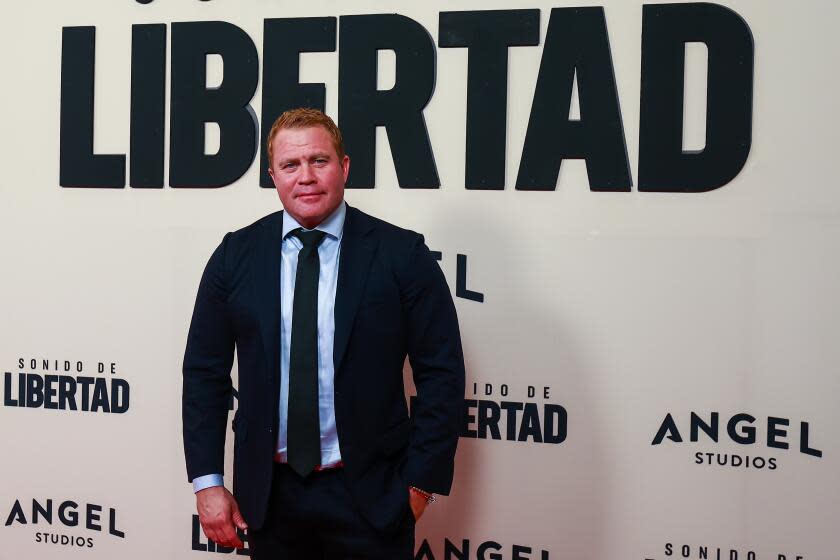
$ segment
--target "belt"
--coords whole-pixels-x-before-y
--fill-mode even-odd
[[[317,472],[343,468],[343,461],[336,461],[338,462],[331,463],[324,465],[320,465],[316,466],[312,471]],[[274,456],[274,462],[280,464],[287,465],[287,461],[284,455],[278,452]]]

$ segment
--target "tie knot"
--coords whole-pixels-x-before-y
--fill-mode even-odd
[[[300,239],[305,248],[318,247],[325,236],[325,232],[317,230],[306,231],[301,228],[297,228],[290,233]]]

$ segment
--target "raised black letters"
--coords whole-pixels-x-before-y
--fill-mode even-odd
[[[60,160],[59,183],[63,187],[125,188],[125,154],[93,154],[94,110],[95,27],[63,27],[62,34],[61,92],[60,111]]]
[[[745,21],[730,9],[712,3],[691,3],[687,4],[650,4],[643,7],[642,53],[639,146],[639,190],[663,192],[703,192],[719,188],[733,179],[744,166],[751,147],[754,47],[751,32]],[[703,42],[708,50],[706,140],[704,149],[699,152],[683,152],[683,134],[685,42]]]
[[[585,8],[558,8],[552,9],[516,185],[519,190],[555,191],[562,160],[566,158],[585,159],[591,191],[629,191],[632,184],[603,7]],[[577,75],[580,121],[569,120],[569,113],[575,75]]]
[[[467,189],[490,190],[503,190],[505,182],[506,131],[508,76],[508,48],[512,46],[537,46],[540,38],[539,19],[540,12],[536,9],[522,10],[504,10],[441,12],[439,18],[439,47],[468,47],[468,76],[467,81],[465,185]]]
[[[172,56],[169,183],[173,187],[221,187],[231,184],[245,173],[253,161],[256,151],[256,117],[249,103],[255,91],[258,79],[258,56],[255,46],[247,34],[237,26],[224,22],[186,22],[172,24]],[[224,66],[223,82],[216,88],[206,88],[206,59],[209,54],[221,55]],[[205,125],[209,122],[217,123],[220,131],[219,149],[216,154],[205,154]]]
[[[438,188],[440,183],[424,118],[422,112],[433,94],[435,83],[435,53],[434,44],[426,29],[414,20],[398,14],[344,16],[340,17],[339,56],[339,121],[347,151],[353,162],[346,186],[350,188],[373,188],[375,184],[375,157],[376,127],[385,126],[400,188]],[[383,91],[377,90],[377,50],[394,50],[396,57],[396,79],[392,89]]]
[[[130,186],[138,188],[162,188],[164,179],[165,88],[166,80],[166,38],[167,32],[165,24],[132,25],[131,78],[130,140]]]

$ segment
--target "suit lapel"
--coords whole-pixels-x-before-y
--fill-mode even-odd
[[[348,205],[341,247],[335,305],[334,362],[334,370],[337,377],[348,344],[353,324],[369,273],[371,261],[375,253],[376,243],[371,233],[373,226],[367,216]]]
[[[279,389],[280,362],[279,355],[280,344],[281,296],[280,272],[282,241],[282,211],[274,214],[265,222],[253,261],[255,289],[254,295],[267,366],[266,373],[275,387],[275,394]]]

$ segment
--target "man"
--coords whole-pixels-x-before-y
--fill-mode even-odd
[[[269,170],[284,209],[226,236],[210,258],[200,282],[183,365],[183,429],[188,478],[193,482],[200,521],[207,537],[224,546],[243,546],[235,529],[246,530],[254,559],[353,558],[413,558],[414,524],[434,495],[449,493],[464,393],[464,364],[455,309],[444,276],[420,235],[383,222],[346,205],[342,197],[351,159],[344,152],[340,131],[329,117],[313,109],[296,109],[279,116],[268,137]],[[238,409],[233,419],[234,441],[233,495],[223,487],[224,446],[234,347],[238,358]],[[417,393],[409,416],[404,396],[402,367],[408,354]]]

